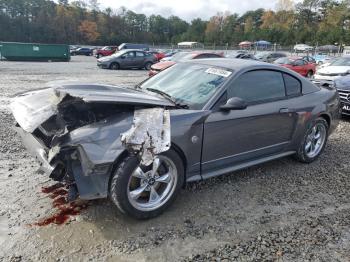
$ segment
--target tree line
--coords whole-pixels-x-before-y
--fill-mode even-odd
[[[164,17],[160,15],[149,15],[139,14],[125,8],[114,10],[110,8],[102,9],[97,0],[79,0],[70,2],[63,0],[56,2],[49,0],[0,0],[0,41],[8,41],[77,44],[108,45],[116,45],[124,42],[151,43],[157,44],[166,43],[176,43],[182,41],[196,41],[207,44],[224,45],[235,45],[244,40],[253,41],[262,39],[283,45],[292,45],[296,43],[307,43],[312,45],[335,44],[350,44],[350,0],[304,0],[296,5],[292,0],[279,0],[274,11],[261,9],[252,10],[240,15],[229,10],[225,12],[220,12],[213,16],[208,21],[197,18],[188,22],[176,16]]]

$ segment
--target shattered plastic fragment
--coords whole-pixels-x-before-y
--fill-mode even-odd
[[[121,140],[124,146],[130,151],[140,156],[141,160],[141,164],[148,166],[153,162],[154,156],[163,152],[169,150],[171,142],[170,139],[170,111],[162,108],[150,108],[148,109],[141,109],[135,110],[133,124],[129,130],[121,134]]]

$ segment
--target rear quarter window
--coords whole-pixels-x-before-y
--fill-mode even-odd
[[[300,81],[294,77],[290,75],[286,74],[283,74],[284,82],[285,82],[286,94],[288,96],[293,96],[300,95],[302,92],[302,86]]]

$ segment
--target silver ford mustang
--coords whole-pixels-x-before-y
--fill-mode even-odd
[[[274,65],[253,61],[233,59],[205,59],[178,64],[164,71],[132,88],[123,88],[109,85],[89,84],[63,84],[18,95],[10,105],[17,123],[15,127],[29,151],[41,162],[41,170],[48,174],[53,180],[65,182],[69,188],[69,200],[108,198],[124,213],[139,219],[151,218],[160,214],[171,204],[185,183],[209,178],[293,154],[301,162],[309,163],[319,157],[325,147],[329,134],[337,127],[339,115],[339,96],[335,89],[318,87],[292,71]]]

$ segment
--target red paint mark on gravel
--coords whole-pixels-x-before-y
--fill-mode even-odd
[[[63,183],[57,183],[53,185],[48,187],[42,187],[41,191],[45,194],[48,194],[49,198],[53,199],[52,206],[57,209],[55,213],[48,217],[41,219],[37,222],[30,225],[41,226],[45,226],[51,224],[61,225],[65,223],[73,216],[80,214],[81,211],[86,209],[89,206],[85,203],[79,203],[75,202],[69,203],[67,199],[68,192]]]
[[[49,194],[49,198],[54,199],[57,197],[62,196],[66,196],[68,192],[68,191],[62,188],[60,188],[53,191],[53,192]]]
[[[53,185],[48,187],[42,187],[41,190],[43,193],[47,193],[48,194],[59,188],[61,188],[65,186],[61,183],[57,183]]]
[[[83,210],[87,208],[87,204],[81,204],[72,203],[68,204],[58,205],[57,204],[58,212],[48,217],[43,219],[38,222],[33,224],[34,225],[41,226],[45,226],[50,224],[54,224],[59,225],[63,224],[69,220],[71,216],[78,215]]]
[[[53,205],[54,207],[58,208],[63,205],[68,204],[68,202],[66,198],[67,197],[60,196],[62,197],[59,197],[55,199],[54,198]]]

